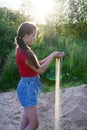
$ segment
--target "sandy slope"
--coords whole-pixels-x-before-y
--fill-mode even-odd
[[[87,85],[83,85],[78,87],[73,87],[69,89],[67,89],[61,90],[61,107],[60,130],[87,130]],[[19,130],[19,127],[22,115],[23,109],[20,105],[15,91],[9,91],[11,92],[0,93],[0,130]],[[40,126],[38,130],[54,130],[54,125],[55,117],[54,119],[55,94],[53,91],[52,93],[48,93],[40,95],[39,98],[39,106],[38,104],[39,114]]]

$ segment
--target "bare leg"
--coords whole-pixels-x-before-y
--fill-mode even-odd
[[[24,108],[24,113],[23,118],[21,123],[20,130],[24,130],[29,123],[29,121],[26,114],[27,114]]]
[[[36,130],[37,129],[39,125],[38,116],[37,107],[35,106],[30,108],[25,108],[25,110],[27,117],[29,121],[29,123],[28,124],[24,130]]]

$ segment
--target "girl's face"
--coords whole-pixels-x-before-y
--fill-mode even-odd
[[[35,41],[36,35],[36,31],[31,34],[25,34],[25,37],[24,35],[23,39],[26,45],[30,45]]]

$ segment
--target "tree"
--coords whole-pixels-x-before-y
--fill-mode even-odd
[[[21,12],[11,10],[5,7],[1,8],[0,6],[0,67],[1,69],[4,64],[5,63],[7,54],[14,48],[14,39],[16,35],[17,28],[21,22],[23,22],[29,19],[23,14],[19,13]]]

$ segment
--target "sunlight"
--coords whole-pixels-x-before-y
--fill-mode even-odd
[[[32,6],[32,13],[34,17],[35,18],[39,20],[39,21],[43,23],[45,21],[45,17],[48,15],[49,11],[51,11],[54,5],[54,0],[42,0],[44,1],[40,0],[23,0],[25,1],[21,0],[14,0],[16,1],[12,0],[0,0],[0,3],[12,9],[16,9],[17,10],[21,7],[22,3],[30,2]],[[26,9],[25,13],[29,13],[28,12]],[[28,5],[30,9],[30,7],[28,4],[27,7],[28,9]]]
[[[20,6],[20,2],[21,4],[22,0],[14,0],[16,1],[12,0],[0,0],[0,5],[8,7],[14,9],[18,9]]]
[[[51,0],[42,0],[44,1],[38,0],[33,0],[30,2],[32,2],[35,8],[35,12],[36,10],[35,14],[39,16],[40,18],[44,18],[49,12],[52,8],[53,6],[53,1]]]

